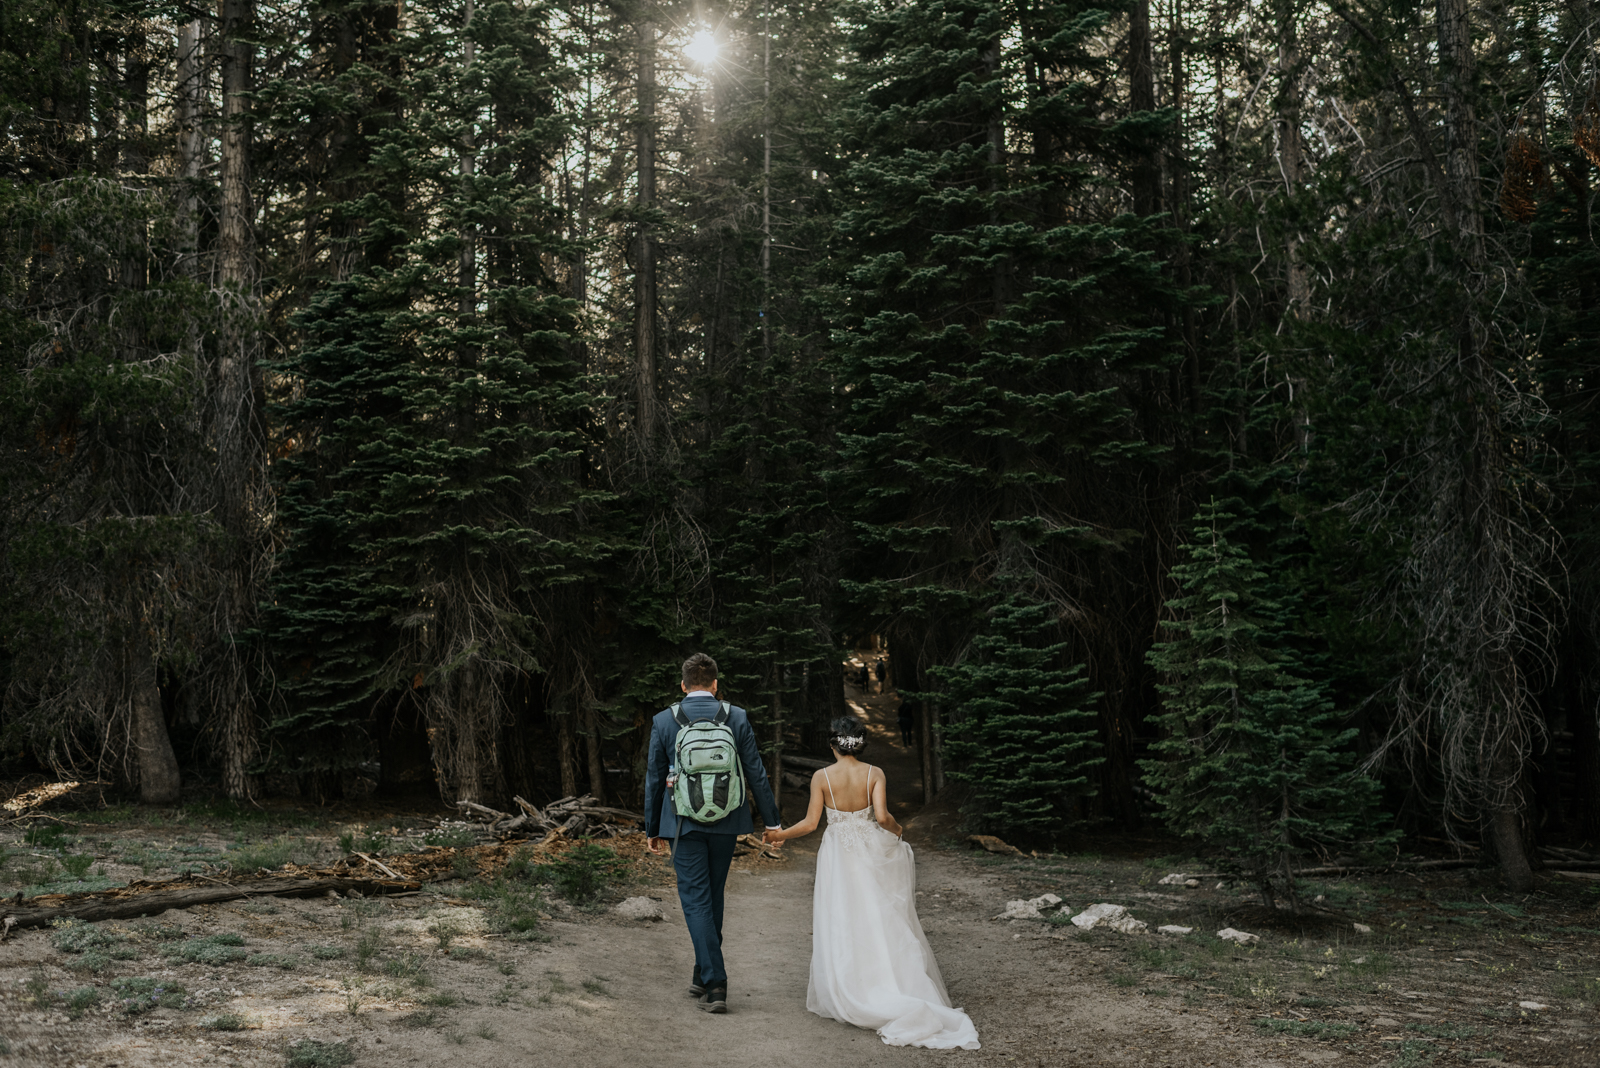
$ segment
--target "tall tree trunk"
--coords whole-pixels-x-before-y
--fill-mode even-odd
[[[636,428],[642,444],[647,450],[656,433],[657,384],[656,321],[657,289],[655,239],[649,218],[641,217],[638,225],[635,272],[635,338],[637,386]],[[647,14],[637,26],[638,46],[637,92],[638,113],[636,135],[637,205],[642,217],[655,209],[655,50],[656,24]]]
[[[218,281],[229,302],[219,334],[213,418],[216,462],[216,513],[227,536],[225,573],[227,585],[219,611],[221,649],[228,662],[217,669],[218,741],[223,764],[223,787],[229,797],[249,797],[253,786],[247,770],[255,751],[255,719],[237,636],[248,627],[254,599],[253,565],[256,539],[252,521],[252,492],[260,470],[261,447],[257,400],[257,286],[250,176],[251,137],[246,107],[252,84],[254,0],[220,0],[217,38],[220,44],[222,91],[220,192],[218,242]]]
[[[1137,0],[1130,12],[1129,40],[1129,106],[1135,112],[1152,112],[1156,108],[1151,36],[1149,0]],[[1160,210],[1160,153],[1152,147],[1150,151],[1136,154],[1131,177],[1134,213],[1141,216],[1151,215]]]
[[[1436,24],[1441,87],[1445,108],[1444,175],[1447,219],[1458,260],[1456,341],[1458,402],[1465,449],[1466,477],[1457,500],[1462,522],[1475,544],[1466,548],[1471,565],[1499,570],[1511,523],[1499,429],[1498,385],[1485,348],[1484,332],[1477,316],[1485,260],[1476,115],[1473,101],[1475,77],[1471,23],[1467,0],[1438,0]],[[1513,892],[1526,892],[1533,884],[1524,825],[1527,732],[1519,721],[1531,714],[1513,649],[1495,639],[1476,667],[1485,674],[1483,692],[1499,716],[1475,748],[1488,837],[1505,882]],[[1515,619],[1493,619],[1482,625],[1498,630],[1518,629]],[[1509,579],[1490,575],[1483,585],[1490,590]],[[1483,606],[1475,604],[1462,608],[1478,614]]]
[[[574,724],[575,713],[562,713],[556,715],[558,736],[557,742],[562,794],[566,796],[575,796],[578,792],[578,780]]]
[[[185,265],[191,275],[195,270],[199,241],[201,204],[198,189],[205,161],[206,137],[202,125],[203,85],[202,38],[205,21],[197,18],[181,26],[178,37],[176,81],[179,178],[183,182],[178,221],[183,256],[188,257]]]
[[[180,799],[181,774],[165,721],[157,678],[155,656],[148,637],[141,637],[128,643],[127,677],[131,688],[131,716],[142,802],[150,804],[174,804]]]
[[[1303,66],[1298,35],[1298,10],[1295,0],[1277,0],[1275,15],[1278,25],[1278,91],[1276,96],[1274,121],[1279,169],[1287,197],[1294,197],[1301,191],[1305,175],[1301,120]],[[1309,302],[1308,272],[1300,254],[1301,236],[1291,229],[1286,238],[1287,303],[1289,316],[1300,316]]]
[[[598,706],[591,696],[586,696],[584,703],[584,729],[587,753],[588,776],[590,785],[589,792],[602,804],[606,803],[607,793],[604,766],[602,756],[600,724]]]

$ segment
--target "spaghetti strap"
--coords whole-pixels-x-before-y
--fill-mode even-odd
[[[829,794],[831,804],[830,807],[837,811],[838,808],[835,797],[831,788],[831,780],[825,767],[823,771]]]

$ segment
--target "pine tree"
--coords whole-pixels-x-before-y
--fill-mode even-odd
[[[1152,748],[1160,756],[1142,762],[1148,782],[1172,830],[1204,840],[1258,884],[1269,903],[1281,894],[1299,909],[1293,870],[1309,850],[1351,844],[1371,830],[1378,791],[1377,781],[1354,771],[1354,735],[1328,697],[1326,684],[1311,673],[1294,646],[1293,598],[1278,592],[1231,533],[1236,518],[1213,501],[1199,510],[1183,562],[1171,570],[1181,594],[1167,602],[1175,617],[1162,623],[1174,637],[1153,647],[1148,661],[1160,673],[1164,710],[1155,720],[1165,734]]]
[[[1081,3],[1018,8],[995,0],[925,0],[884,9],[856,7],[854,93],[846,103],[834,260],[839,272],[816,302],[832,323],[841,413],[840,463],[831,476],[836,505],[850,524],[841,592],[856,630],[887,632],[909,690],[935,691],[931,668],[955,663],[989,607],[1020,582],[1055,604],[1054,635],[1080,663],[1129,624],[1123,612],[1150,611],[1126,600],[1142,569],[1138,535],[1152,523],[1148,496],[1132,488],[1160,480],[1172,398],[1162,391],[1182,357],[1171,323],[1188,298],[1165,275],[1153,222],[1130,215],[1108,188],[1116,171],[1146,152],[1165,120],[1145,112],[1113,119],[1119,108],[1100,93],[1116,61],[1097,43],[1115,13]],[[1122,816],[1135,819],[1130,782],[1114,791]],[[1105,708],[1138,693],[1124,675]],[[1121,745],[1132,729],[1124,723],[1103,733]],[[925,776],[936,789],[940,770],[930,764]]]
[[[945,751],[953,766],[950,778],[970,785],[974,813],[1001,833],[1020,832],[1039,837],[1055,837],[1080,813],[1072,804],[1095,790],[1088,773],[1101,762],[1095,706],[1101,695],[1089,693],[1081,664],[1062,666],[1067,643],[1042,644],[1039,637],[1052,631],[1052,606],[1012,594],[992,607],[967,659],[958,665],[935,669],[934,675],[946,684],[946,696],[958,714]]]

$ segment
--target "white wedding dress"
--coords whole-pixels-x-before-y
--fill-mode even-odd
[[[806,1008],[817,1015],[876,1030],[887,1045],[979,1049],[978,1033],[968,1015],[952,1005],[915,909],[915,865],[911,848],[877,824],[871,808],[844,813],[827,807],[828,822],[817,859],[813,920],[813,950]]]

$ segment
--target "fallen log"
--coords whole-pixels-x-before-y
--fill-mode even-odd
[[[780,757],[783,764],[812,770],[816,770],[832,766],[832,761],[796,756],[785,753]]]
[[[158,883],[138,882],[112,890],[70,895],[43,895],[4,910],[5,927],[36,927],[60,918],[95,921],[157,915],[168,910],[259,896],[319,896],[332,892],[374,895],[420,890],[419,881],[328,876],[289,875],[223,882],[217,881],[196,885],[190,880],[182,880],[187,885],[174,885],[177,881]]]

